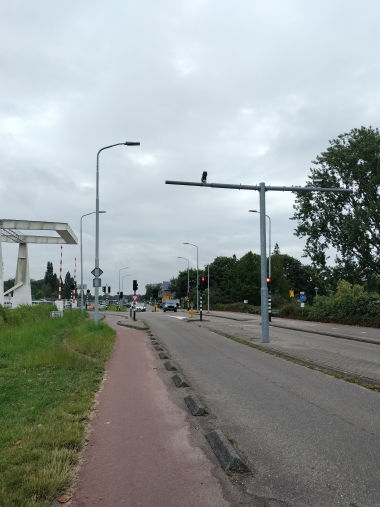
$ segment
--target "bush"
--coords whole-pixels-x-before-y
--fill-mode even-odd
[[[260,314],[261,311],[260,308],[252,305],[247,305],[247,306],[240,302],[235,302],[237,303],[227,303],[225,304],[219,303],[211,305],[210,309],[212,310],[219,311],[224,311],[237,312],[255,314]]]
[[[328,296],[319,296],[312,306],[306,305],[303,312],[297,303],[289,303],[280,309],[280,317],[284,317],[327,322],[333,322],[345,324],[380,327],[380,296],[375,293],[365,292],[361,286],[357,285],[353,285],[343,280],[339,280],[335,294]]]

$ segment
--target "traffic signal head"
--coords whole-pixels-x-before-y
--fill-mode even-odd
[[[137,280],[133,280],[133,289],[134,291],[138,290],[138,284]]]
[[[90,294],[90,289],[87,289],[87,294]]]
[[[206,277],[202,276],[201,278],[200,285],[200,290],[202,291],[206,290],[207,286],[207,281]]]
[[[270,290],[271,282],[271,278],[269,277],[266,278],[267,286],[268,290]]]
[[[119,299],[122,299],[123,298],[123,294],[122,290],[119,294]]]
[[[102,289],[103,293],[107,292],[106,291],[106,286],[103,286]]]
[[[108,293],[109,295],[111,291],[111,287],[109,286],[108,286]]]

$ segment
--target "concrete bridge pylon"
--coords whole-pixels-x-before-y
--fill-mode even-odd
[[[28,243],[43,244],[77,244],[78,241],[73,231],[67,223],[63,223],[40,221],[2,219],[0,222],[0,304],[4,305],[5,299],[10,302],[13,308],[22,305],[31,305],[32,301],[29,268],[28,247]],[[4,293],[3,267],[1,242],[11,242],[19,244],[15,281],[15,285]],[[32,231],[30,230],[49,231],[56,231],[60,237],[50,236],[26,234],[20,231]]]

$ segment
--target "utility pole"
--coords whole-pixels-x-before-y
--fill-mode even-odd
[[[344,188],[332,188],[289,186],[266,186],[263,181],[258,185],[252,185],[208,183],[202,178],[202,183],[193,182],[166,180],[164,184],[204,187],[245,190],[252,190],[259,191],[260,195],[260,224],[261,278],[261,316],[262,338],[262,343],[269,343],[269,327],[268,304],[267,273],[266,250],[265,196],[267,191],[311,192],[345,192],[352,193],[352,189]]]

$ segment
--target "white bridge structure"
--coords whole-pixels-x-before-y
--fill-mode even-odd
[[[48,245],[49,244],[78,244],[77,237],[67,223],[5,219],[0,219],[0,304],[4,306],[4,298],[11,302],[13,308],[22,305],[32,305],[31,287],[29,271],[28,248],[29,243]],[[14,286],[4,293],[3,267],[1,242],[19,243],[15,282]],[[47,235],[33,235],[28,231],[55,231],[59,236]]]

